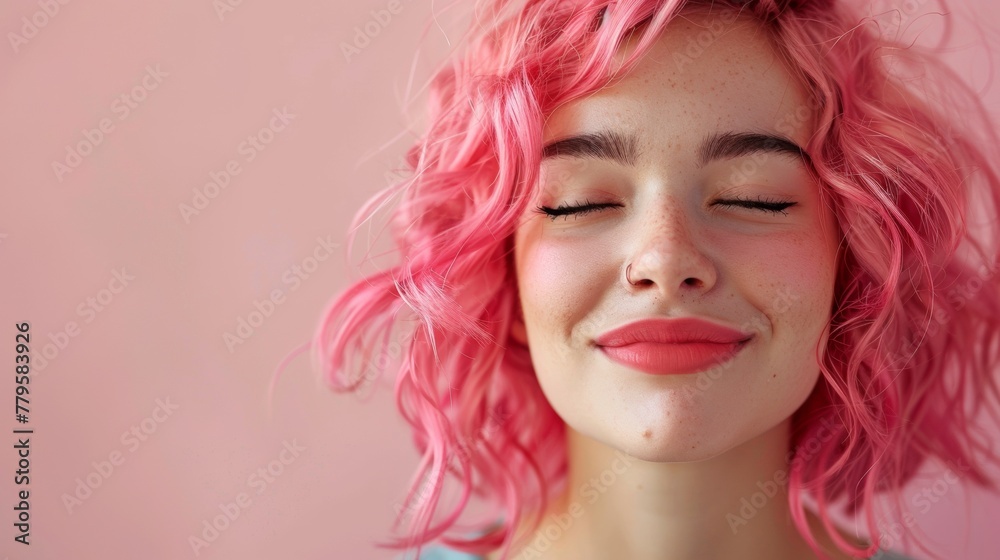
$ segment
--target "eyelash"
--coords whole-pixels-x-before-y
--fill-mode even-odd
[[[723,199],[712,202],[714,204],[752,209],[770,213],[788,215],[786,209],[796,205],[796,202],[783,200],[774,200],[759,196],[755,199],[742,198],[738,196],[734,199]],[[562,204],[555,208],[540,206],[536,206],[536,212],[543,214],[555,221],[557,217],[564,216],[568,219],[568,215],[580,216],[606,208],[613,207],[619,208],[623,205],[612,203],[593,203],[588,200],[583,204],[570,205]]]

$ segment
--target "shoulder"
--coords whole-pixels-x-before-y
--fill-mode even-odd
[[[484,560],[484,557],[461,552],[438,545],[424,546],[417,560]],[[407,555],[398,556],[395,560],[413,560],[414,557],[412,551]],[[896,560],[893,558],[886,558],[883,560]]]

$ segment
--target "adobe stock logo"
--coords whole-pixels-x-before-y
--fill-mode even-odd
[[[352,42],[341,41],[340,47],[347,63],[351,63],[353,57],[359,54],[371,44],[373,40],[380,34],[403,9],[403,0],[389,0],[384,9],[370,11],[371,18],[361,26],[354,26],[355,33]],[[407,4],[411,0],[405,0]]]
[[[198,556],[221,537],[253,504],[253,496],[263,494],[300,456],[307,448],[300,445],[293,439],[283,441],[283,448],[276,458],[249,475],[246,480],[246,485],[256,490],[255,495],[245,491],[239,492],[232,501],[217,504],[217,508],[213,509],[209,517],[203,519],[199,531],[189,535],[187,540],[194,556]]]
[[[115,130],[115,123],[111,118],[105,117],[100,120],[95,128],[86,128],[81,131],[83,138],[74,144],[65,146],[65,155],[61,161],[55,159],[51,163],[51,167],[58,182],[62,183],[65,176],[81,165],[84,159],[94,153],[98,147],[102,145],[110,134]],[[110,103],[110,111],[117,116],[119,121],[125,121],[139,105],[146,100],[150,93],[158,88],[169,74],[161,69],[159,64],[146,66],[144,75],[140,78],[138,83],[130,90],[120,94]]]
[[[339,247],[339,243],[333,242],[328,234],[327,238],[317,237],[317,242],[309,255],[297,263],[284,270],[280,276],[282,283],[288,286],[287,290],[276,288],[270,291],[267,298],[263,300],[254,299],[253,304],[254,309],[245,316],[238,317],[236,321],[236,327],[233,332],[227,331],[222,333],[222,338],[230,354],[234,353],[237,346],[241,345],[253,335],[276,311],[278,307],[287,301],[286,296],[296,291],[319,269],[320,265],[334,254],[334,249]]]
[[[76,312],[83,320],[83,325],[92,323],[100,313],[107,309],[135,279],[125,266],[112,271],[110,280],[93,295],[87,297],[77,305]],[[77,337],[82,333],[81,324],[74,321],[68,321],[63,329],[48,333],[49,342],[39,343],[40,351],[34,356],[36,372],[44,371],[59,355],[67,349],[72,339]]]
[[[72,515],[76,509],[82,506],[114,473],[119,471],[130,455],[138,450],[180,407],[168,397],[155,399],[155,406],[149,415],[136,424],[131,425],[120,437],[120,442],[127,450],[114,449],[105,455],[108,459],[90,462],[93,469],[82,477],[75,478],[76,485],[72,492],[64,492],[61,498],[68,515]]]
[[[232,183],[233,179],[244,171],[244,166],[255,160],[297,116],[289,112],[288,107],[284,106],[280,109],[276,107],[272,109],[270,118],[266,126],[262,126],[253,134],[248,135],[236,148],[237,154],[242,156],[242,163],[237,159],[229,159],[220,171],[213,170],[208,173],[210,181],[204,183],[201,188],[193,188],[190,205],[181,201],[178,206],[179,213],[185,224],[190,224],[193,218],[205,210],[216,197]]]
[[[53,19],[60,13],[61,9],[60,5],[67,5],[71,0],[40,0],[36,3],[41,9],[34,12],[30,17],[22,17],[22,24],[20,28],[20,34],[12,31],[7,34],[8,40],[14,53],[17,54],[22,46],[27,45],[30,40],[37,36],[41,29],[47,26],[49,22]]]
[[[234,12],[236,8],[243,4],[243,0],[213,0],[212,5],[215,12],[220,22],[223,22],[226,16],[230,13]]]

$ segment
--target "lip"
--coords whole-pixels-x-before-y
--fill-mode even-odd
[[[693,317],[668,319],[662,318],[644,319],[632,322],[602,334],[595,339],[595,344],[613,361],[647,373],[658,375],[695,373],[732,358],[743,348],[753,335]]]

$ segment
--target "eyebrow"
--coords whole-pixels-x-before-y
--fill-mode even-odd
[[[634,167],[639,157],[638,139],[634,134],[611,131],[599,131],[576,135],[550,142],[543,147],[541,160],[558,157],[589,158],[603,159]],[[786,154],[809,162],[809,154],[788,138],[768,133],[752,132],[722,132],[707,135],[698,146],[698,166],[702,167],[714,160],[729,159],[762,153]]]

